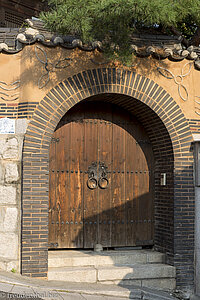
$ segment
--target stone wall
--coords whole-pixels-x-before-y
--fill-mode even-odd
[[[26,128],[26,120],[16,120],[16,134],[0,134],[0,268],[9,271],[13,271],[20,272],[20,258],[21,214],[21,172],[22,150],[24,136],[24,132]]]

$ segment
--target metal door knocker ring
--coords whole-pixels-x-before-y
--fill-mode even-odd
[[[89,178],[87,181],[87,185],[89,189],[93,189],[97,188],[97,180],[93,177]]]
[[[88,177],[87,184],[88,188],[92,189],[96,189],[99,185],[99,188],[104,189],[106,189],[108,186],[109,182],[107,178],[107,167],[104,162],[100,162],[100,161],[98,162],[92,162],[92,163],[88,168]]]
[[[93,163],[89,166],[88,171],[88,177],[87,184],[88,188],[94,190],[92,189],[96,189],[98,185],[97,176],[97,162],[91,162]]]
[[[106,189],[108,186],[109,182],[107,178],[103,177],[101,177],[98,182],[99,187],[102,189]]]

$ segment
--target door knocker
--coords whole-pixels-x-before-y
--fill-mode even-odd
[[[93,189],[97,188],[98,183],[97,178],[97,164],[98,163],[94,162],[91,164],[92,165],[88,167],[88,176],[87,185],[89,189]]]
[[[93,162],[88,168],[88,177],[87,184],[88,188],[92,189],[96,189],[98,186],[102,189],[106,189],[108,186],[109,182],[107,178],[107,168],[105,164],[106,163],[101,162],[97,163],[98,162]]]
[[[107,178],[107,169],[106,165],[102,162],[99,162],[99,177],[98,184],[101,189],[106,189],[108,186],[109,182]]]

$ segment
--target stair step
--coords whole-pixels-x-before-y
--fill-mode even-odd
[[[122,264],[129,264],[140,263],[144,264],[149,263],[163,263],[165,258],[165,254],[150,250],[138,250],[116,251],[104,251],[99,253],[92,251],[81,251],[67,250],[65,251],[49,251],[49,255],[48,262],[49,267],[70,267],[81,266],[100,266]]]
[[[163,264],[137,264],[133,265],[125,266],[123,265],[106,267],[102,266],[98,267],[98,272],[97,277],[98,281],[103,282],[101,281],[116,280],[124,279],[122,280],[150,279],[157,278],[155,279],[162,278],[171,278],[175,277],[175,268],[171,266]]]
[[[82,282],[93,283],[97,282],[97,272],[95,268],[93,267],[82,267],[80,268],[76,267],[70,268],[72,267],[60,267],[58,268],[49,268],[48,273],[48,280],[64,281],[69,282]]]
[[[48,277],[49,280],[56,280],[72,282],[88,282],[92,283],[97,282],[106,283],[125,280],[129,281],[134,280],[160,279],[175,278],[175,268],[164,264],[135,264],[131,266],[124,265],[110,266],[87,267],[71,267],[49,268]]]

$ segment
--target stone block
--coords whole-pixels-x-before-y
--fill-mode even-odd
[[[176,287],[176,282],[175,278],[167,278],[163,279],[154,279],[142,280],[142,287],[148,287],[157,289],[165,291],[171,291],[175,289]]]
[[[19,265],[19,261],[15,260],[3,259],[1,256],[0,258],[0,269],[9,272],[13,269],[14,269],[18,274],[20,270]]]
[[[2,157],[4,149],[5,149],[6,140],[4,139],[0,139],[0,157]]]
[[[3,183],[4,177],[4,169],[2,164],[0,162],[0,183]]]
[[[10,186],[6,186],[0,185],[0,205],[3,204],[16,204],[16,187]]]
[[[51,280],[69,281],[74,282],[84,282],[95,283],[96,281],[97,276],[96,272],[97,272],[95,268],[91,267],[86,267],[78,268],[80,267],[76,267],[72,268],[49,268],[48,275],[48,279]]]
[[[16,163],[7,163],[5,166],[5,182],[8,183],[16,182],[19,178],[19,176],[18,167]]]
[[[99,281],[118,280],[143,279],[149,279],[170,278],[174,278],[175,276],[175,269],[174,267],[162,264],[137,264],[133,265],[116,267],[118,266],[112,266],[98,267],[98,279]]]
[[[18,159],[19,155],[18,156],[19,149],[18,149],[19,147],[17,138],[13,137],[8,139],[7,139],[4,145],[2,156],[5,159]]]
[[[18,235],[13,233],[4,233],[0,232],[0,242],[1,240],[0,247],[0,257],[10,259],[18,259],[18,248],[19,246]]]
[[[165,261],[165,254],[158,252],[149,251],[147,254],[147,263],[164,263]]]
[[[6,207],[6,213],[5,213],[3,225],[4,231],[9,232],[14,232],[16,230],[17,226],[18,211],[17,208],[13,207],[12,209],[12,207],[8,207],[7,209]]]
[[[13,269],[17,272],[19,272],[19,261],[9,261],[7,264],[6,271],[8,271],[8,272],[12,270]]]
[[[4,223],[6,212],[7,207],[4,206],[3,208],[1,205],[0,210],[0,231],[3,231],[4,233]]]
[[[107,284],[110,285],[108,284],[114,285],[112,284],[116,285],[124,287],[123,286],[129,287],[130,285],[130,287],[133,286],[141,287],[142,285],[142,281],[140,280],[115,280],[111,281],[103,281],[103,284]]]
[[[28,124],[29,121],[26,119],[16,119],[15,122],[15,130],[16,134],[24,134],[26,131]]]

